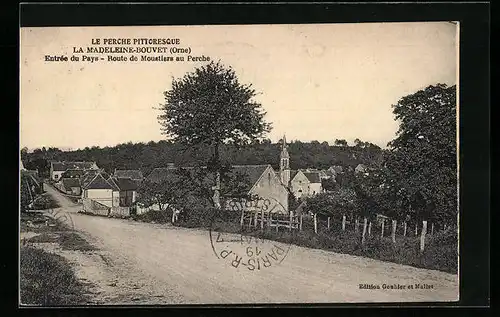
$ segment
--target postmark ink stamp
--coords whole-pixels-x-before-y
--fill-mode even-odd
[[[286,259],[292,244],[266,239],[268,233],[281,224],[277,219],[279,214],[284,217],[283,206],[277,201],[272,201],[272,199],[262,199],[249,200],[232,201],[228,205],[230,209],[223,212],[237,212],[241,215],[239,230],[231,232],[225,229],[227,222],[219,217],[214,217],[209,230],[210,243],[215,256],[220,260],[225,262],[235,269],[241,269],[251,271],[259,271],[280,265]]]

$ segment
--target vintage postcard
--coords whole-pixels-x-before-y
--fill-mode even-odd
[[[455,302],[459,299],[458,262],[458,69],[459,23],[443,22],[243,25],[79,27],[21,27],[20,32],[20,214],[19,303],[23,306],[238,304]]]

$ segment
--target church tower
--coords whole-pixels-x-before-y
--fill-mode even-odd
[[[283,136],[281,148],[280,159],[280,177],[283,184],[287,187],[289,186],[290,178],[289,156],[287,149],[286,139],[285,136]]]

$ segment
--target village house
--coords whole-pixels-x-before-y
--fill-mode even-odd
[[[73,195],[77,195],[77,196],[81,195],[81,187],[80,180],[77,178],[62,178],[60,182],[60,186],[57,187],[62,191],[67,194]]]
[[[121,170],[115,169],[113,176],[114,178],[119,179],[128,179],[136,183],[137,186],[139,186],[143,180],[144,178],[143,173],[139,170]]]
[[[290,158],[287,148],[285,135],[282,140],[282,146],[280,156],[280,169],[279,173],[282,184],[298,199],[300,198],[309,197],[322,192],[321,176],[325,176],[327,175],[317,170],[308,169],[300,170],[290,170],[289,164]]]
[[[82,199],[84,211],[90,212],[96,214],[104,215],[129,216],[131,212],[135,207],[137,186],[136,183],[129,179],[117,179],[108,175],[107,173],[100,171],[98,172],[91,172],[82,179]]]
[[[291,191],[297,199],[306,197],[310,197],[314,195],[318,194],[322,192],[322,185],[320,176],[318,172],[305,172],[299,169],[295,174],[294,178],[290,181],[290,187]]]
[[[60,179],[69,178],[76,178],[78,179],[84,176],[87,171],[88,170],[76,169],[69,169],[62,173]]]
[[[63,173],[69,170],[81,170],[85,171],[90,170],[95,170],[99,169],[95,162],[85,162],[55,161],[50,161],[50,176],[51,180],[55,181],[59,181],[62,177]]]

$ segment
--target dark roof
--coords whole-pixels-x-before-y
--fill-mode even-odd
[[[92,169],[95,162],[76,162],[65,161],[61,162],[51,162],[52,167],[54,171],[65,171],[69,169],[81,169],[85,170],[88,169]]]
[[[303,172],[303,173],[311,183],[321,183],[321,180],[318,172]]]
[[[263,173],[269,165],[236,165],[232,167],[232,172],[236,175],[243,175],[245,176],[248,183],[247,190],[250,190],[259,179]]]
[[[109,176],[105,173],[99,173],[87,183],[84,187],[87,189],[110,189],[118,191],[119,189],[117,186]]]
[[[137,183],[134,181],[130,179],[126,178],[116,178],[112,180],[117,184],[117,185],[121,192],[122,191],[130,191],[137,190]]]
[[[137,170],[115,170],[114,174],[113,176],[117,178],[128,178],[134,180],[139,180],[143,179],[143,175],[141,171]]]
[[[89,170],[81,177],[80,181],[82,185],[82,187],[84,187],[97,175],[99,171],[97,170]]]
[[[62,181],[62,183],[65,189],[67,190],[71,190],[72,187],[80,187],[80,183],[79,179],[75,178],[63,178]]]
[[[80,169],[69,169],[62,173],[62,177],[65,178],[69,178],[82,177],[85,173],[85,171]]]

